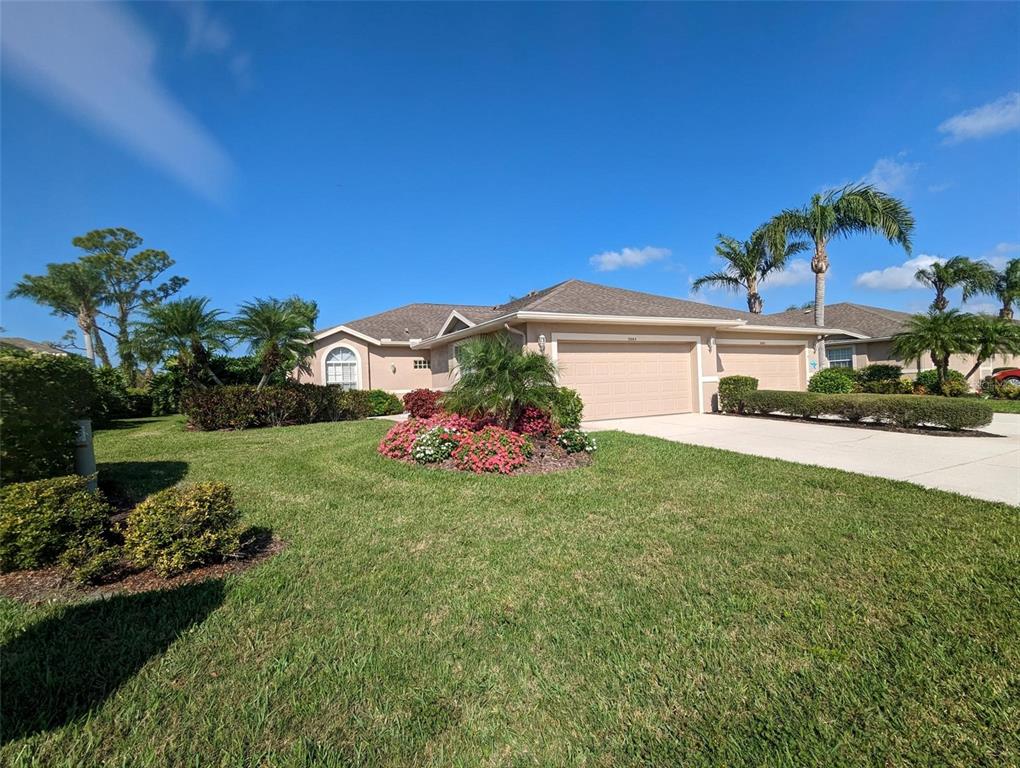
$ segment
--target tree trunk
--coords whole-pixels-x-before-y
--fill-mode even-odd
[[[749,311],[754,314],[761,314],[763,309],[763,300],[760,294],[756,292],[749,292],[747,298],[747,303]]]
[[[269,374],[264,372],[256,388],[257,392],[261,390],[265,385],[269,378]]]
[[[938,312],[943,312],[947,309],[949,302],[945,295],[944,290],[938,288],[936,295],[936,297],[931,306]]]
[[[965,377],[969,382],[971,377],[978,371],[985,360],[977,357],[975,363]]]
[[[1013,312],[1011,302],[1008,303],[1004,302],[1003,306],[999,312],[999,318],[1007,320],[1013,320]]]
[[[828,268],[828,262],[825,242],[816,243],[814,255],[811,262],[811,268],[815,275],[814,321],[816,326],[823,327],[825,320],[825,274]],[[827,360],[825,340],[820,338],[816,344],[816,353],[819,370],[826,367]]]
[[[135,356],[131,346],[129,315],[126,309],[122,307],[118,310],[117,329],[117,351],[119,359],[119,366],[130,386],[136,385],[137,369]]]
[[[77,323],[83,335],[85,354],[88,360],[94,365],[96,356],[94,346],[92,340],[92,333],[89,318],[80,312],[77,318]]]
[[[93,324],[92,328],[93,344],[96,354],[104,367],[111,369],[112,365],[100,332],[97,325]]]

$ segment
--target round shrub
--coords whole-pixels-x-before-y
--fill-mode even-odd
[[[411,418],[426,419],[438,414],[443,393],[427,389],[418,389],[407,393],[403,398],[404,409],[408,412]]]
[[[870,382],[876,382],[899,381],[902,376],[902,367],[897,365],[876,363],[865,366],[855,371],[855,378],[862,386]]]
[[[724,412],[740,412],[742,408],[742,398],[745,393],[757,390],[758,384],[758,379],[750,376],[736,375],[722,377],[719,381],[718,392],[719,408]]]
[[[551,414],[553,422],[562,429],[577,429],[580,425],[583,412],[583,403],[581,398],[575,390],[565,387],[558,387],[553,401]]]
[[[531,442],[526,436],[494,426],[487,426],[477,432],[465,432],[452,455],[457,469],[479,473],[491,472],[509,474],[526,463],[532,452]]]
[[[594,439],[590,434],[578,429],[567,430],[560,434],[556,441],[569,453],[593,452],[597,449],[597,445]]]
[[[68,550],[89,538],[104,540],[109,527],[111,510],[101,493],[88,491],[88,478],[79,476],[67,476],[24,483],[11,483],[0,488],[0,571],[37,568],[55,563]]]
[[[843,368],[827,368],[819,371],[811,377],[808,387],[808,392],[832,394],[846,394],[853,393],[857,388],[856,380],[852,370]]]
[[[515,427],[514,431],[531,436],[538,437],[548,435],[552,429],[552,423],[551,414],[541,409],[529,406],[524,410]]]
[[[922,388],[926,394],[956,396],[960,394],[965,394],[970,388],[963,374],[954,369],[948,369],[946,376],[949,392],[944,392],[939,382],[937,371],[933,369],[918,373],[915,379],[915,384]],[[955,391],[956,395],[950,394]]]
[[[404,409],[401,399],[393,393],[379,389],[368,390],[367,395],[370,403],[372,416],[378,416],[393,415],[402,413]]]
[[[171,487],[152,495],[142,502],[129,514],[124,534],[124,551],[129,560],[141,567],[151,566],[164,577],[238,552],[241,544],[240,514],[236,507],[229,487],[221,481]]]
[[[871,380],[861,383],[860,387],[862,392],[874,394],[912,394],[914,389],[913,382],[909,379],[891,379],[887,380]]]

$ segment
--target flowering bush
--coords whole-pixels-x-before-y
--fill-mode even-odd
[[[552,428],[551,416],[550,413],[534,407],[527,407],[517,422],[515,431],[525,435],[536,436],[543,436],[549,434]]]
[[[526,436],[494,426],[487,426],[477,432],[465,432],[459,435],[459,444],[453,451],[452,456],[458,469],[477,473],[492,472],[507,474],[524,465],[532,452],[531,442]]]
[[[443,461],[449,458],[459,443],[459,438],[464,432],[454,427],[443,425],[438,425],[419,434],[412,448],[411,454],[413,459],[419,463],[434,463]]]
[[[378,448],[379,453],[390,458],[400,459],[415,458],[412,453],[416,442],[421,434],[438,427],[443,427],[450,433],[457,433],[472,429],[474,425],[472,421],[464,417],[453,414],[438,413],[427,419],[410,418],[406,421],[395,424],[387,433],[382,440]]]
[[[563,432],[558,439],[558,443],[569,453],[587,452],[589,453],[593,452],[597,449],[597,445],[594,439],[589,434],[577,429],[571,429]]]
[[[439,413],[442,393],[427,389],[417,389],[405,394],[403,400],[404,406],[412,418],[419,419],[427,419]]]

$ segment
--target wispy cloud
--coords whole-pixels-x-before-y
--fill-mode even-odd
[[[804,259],[793,259],[787,263],[786,268],[780,272],[774,272],[767,277],[763,284],[763,288],[774,288],[800,285],[814,281],[814,274],[810,267],[810,260]]]
[[[983,254],[980,258],[989,262],[993,266],[998,269],[1004,268],[1008,261],[1019,256],[1020,256],[1020,243],[1004,242],[1000,242],[994,247]]]
[[[946,191],[954,186],[953,182],[943,182],[939,183],[931,184],[927,187],[928,191],[933,194],[937,194]]]
[[[855,280],[855,286],[878,290],[897,291],[924,287],[913,277],[918,270],[946,261],[939,257],[923,254],[907,260],[901,264],[883,269],[870,271],[859,274]]]
[[[980,139],[1020,129],[1020,92],[1014,91],[990,103],[960,113],[949,118],[938,126],[938,131],[946,135],[945,143],[953,144],[972,139]]]
[[[85,3],[5,3],[1,42],[4,61],[9,73],[44,98],[118,142],[207,199],[221,201],[232,173],[232,164],[224,149],[185,107],[175,99],[157,79],[154,69],[156,43],[122,5]]]
[[[253,83],[251,54],[241,49],[237,44],[233,32],[224,22],[211,14],[204,2],[181,2],[173,5],[182,13],[187,27],[187,37],[184,51],[186,55],[207,54],[223,57],[226,61],[229,70],[242,88],[250,88]]]
[[[589,257],[590,264],[600,271],[612,271],[622,268],[631,268],[640,267],[651,262],[662,260],[671,255],[670,249],[650,246],[640,248],[624,248],[618,251],[608,251]]]
[[[901,152],[893,157],[885,157],[877,160],[871,170],[861,178],[861,182],[870,184],[889,194],[908,191],[914,178],[921,167],[922,163],[910,162],[906,160],[907,152]]]

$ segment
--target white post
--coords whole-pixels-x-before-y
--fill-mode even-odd
[[[87,418],[77,421],[78,429],[75,450],[75,472],[80,475],[90,477],[89,490],[96,491],[96,474],[97,470],[93,445],[91,421]]]

